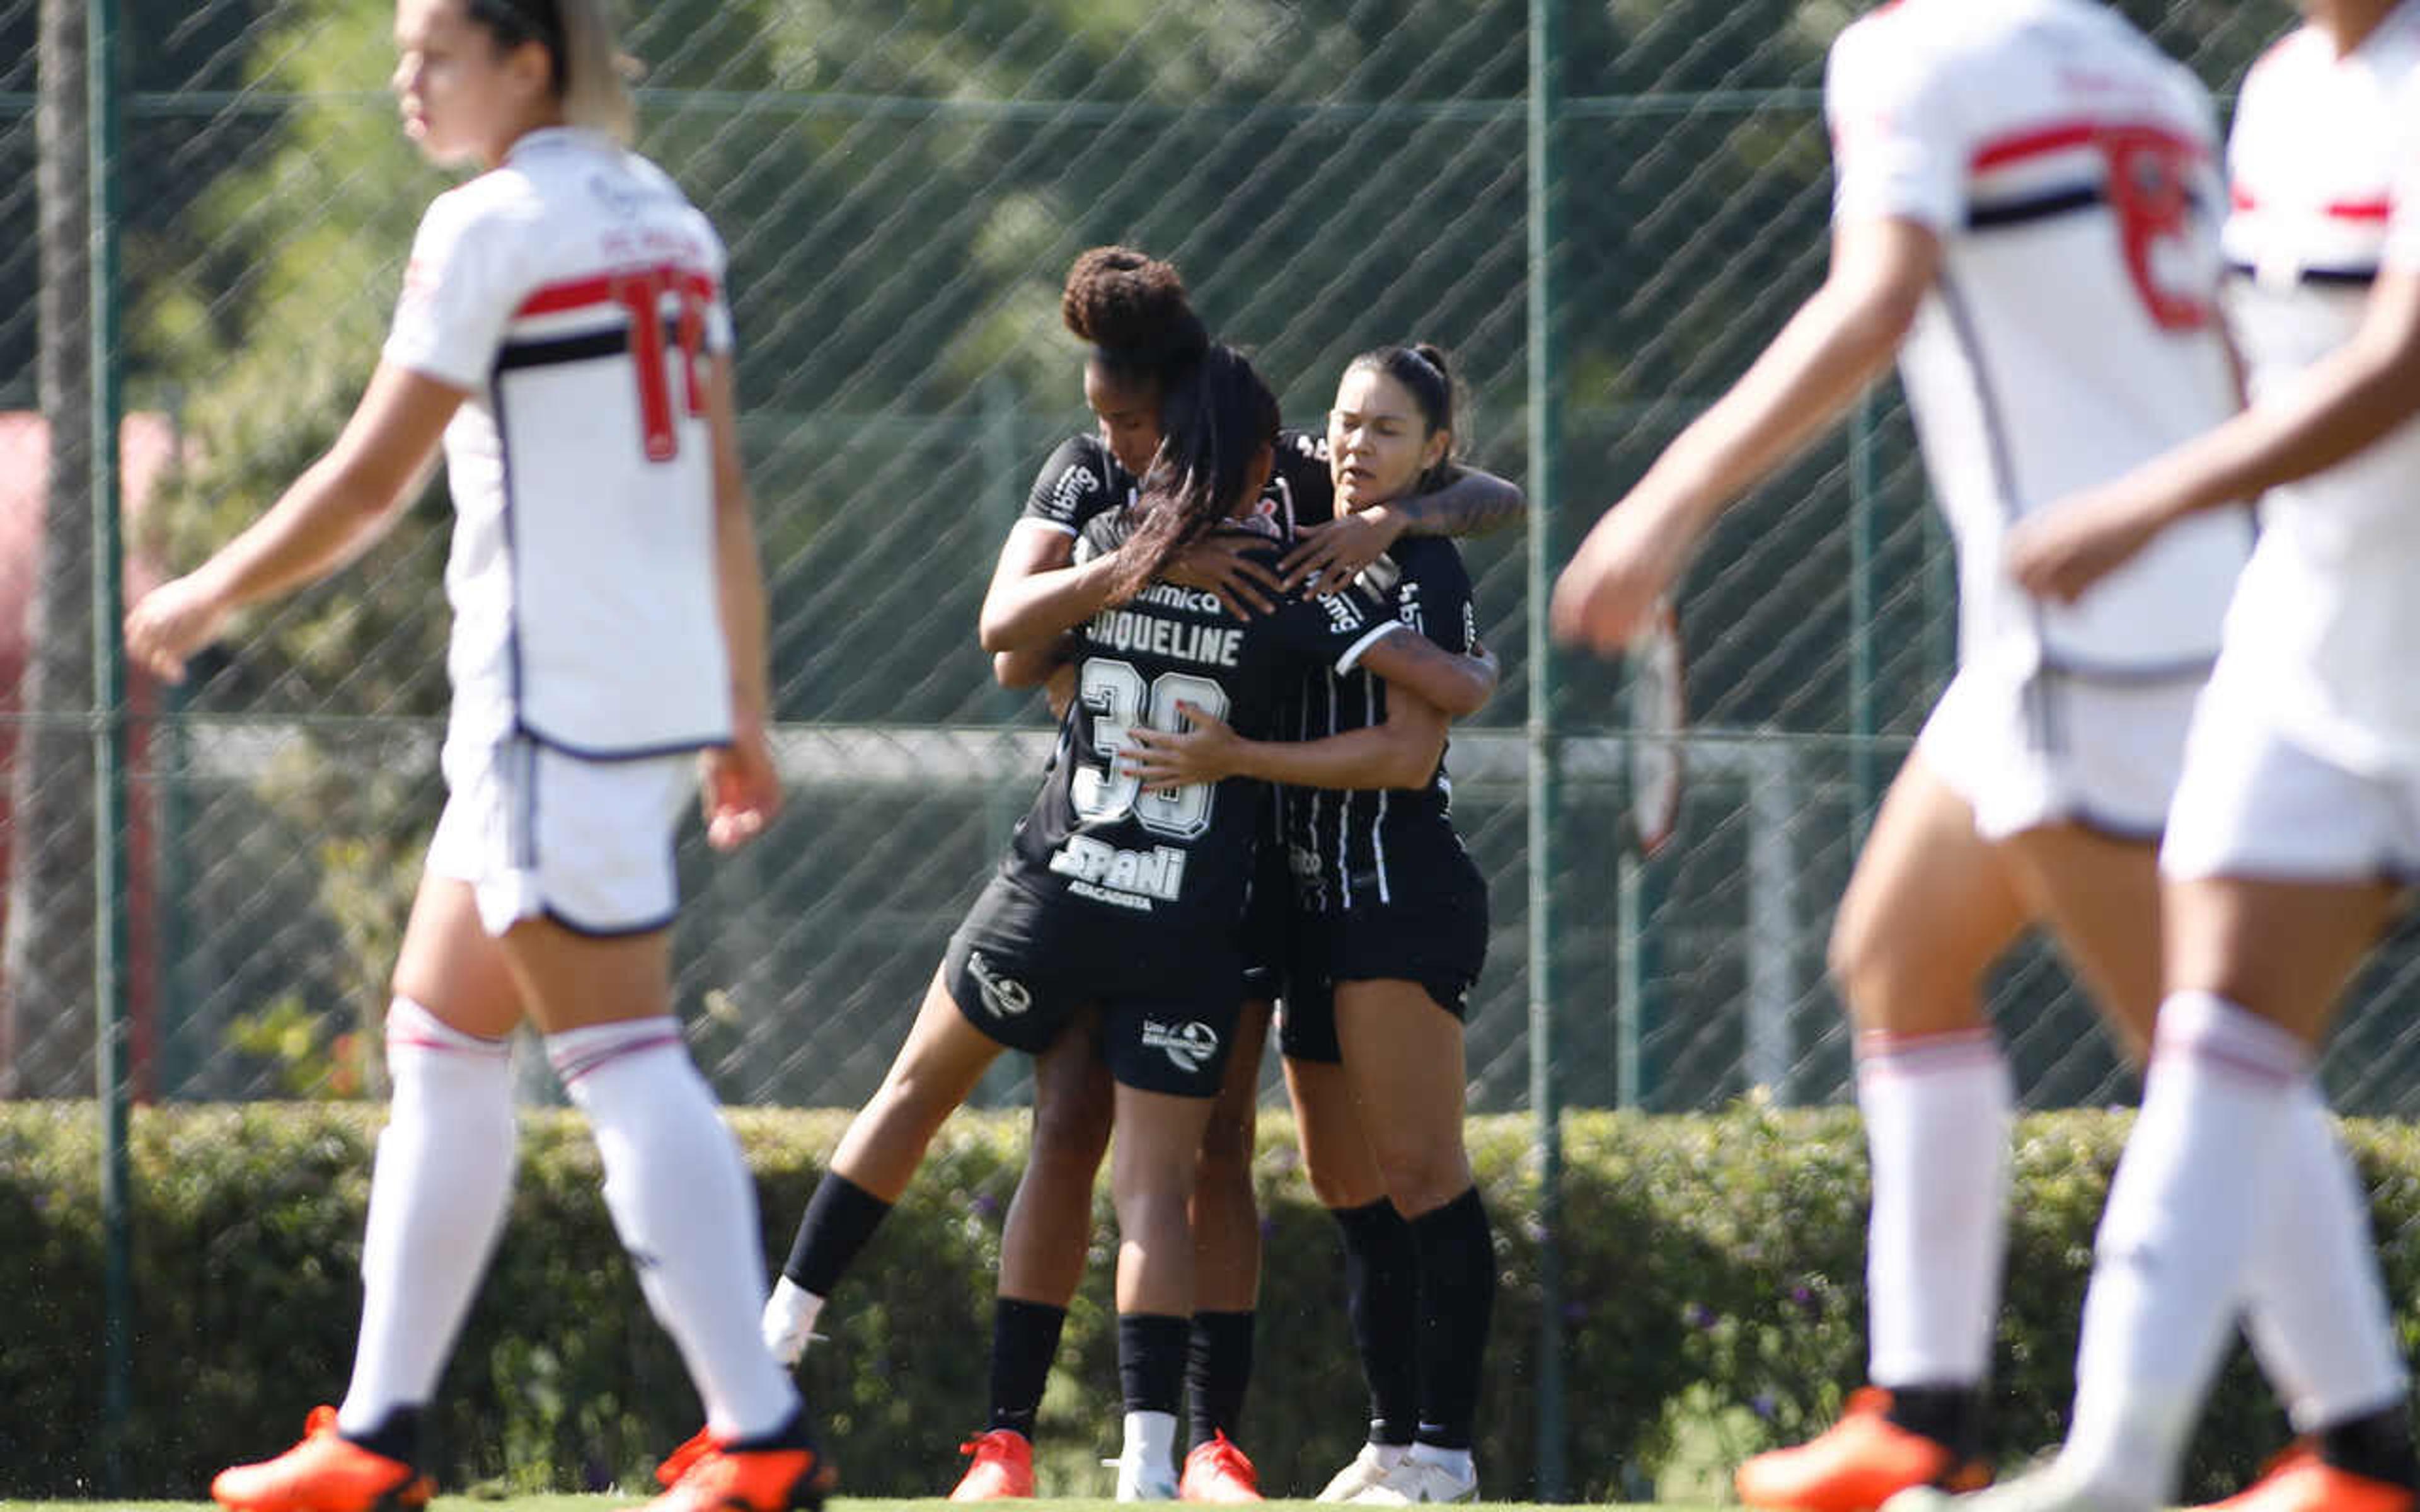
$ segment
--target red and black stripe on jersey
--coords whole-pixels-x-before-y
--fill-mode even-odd
[[[1450,821],[1450,783],[1442,761],[1427,784],[1419,790],[1333,791],[1286,787],[1279,790],[1280,817],[1300,907],[1312,914],[1411,903],[1444,880],[1444,869],[1458,867],[1461,846]],[[1454,545],[1438,537],[1404,537],[1362,576],[1361,588],[1384,599],[1391,614],[1449,651],[1466,654],[1475,640],[1475,613],[1469,575]],[[1387,688],[1383,679],[1358,669],[1349,673],[1314,673],[1301,690],[1292,738],[1309,740],[1385,722]]]
[[[1166,950],[1172,937],[1232,937],[1241,918],[1266,795],[1264,785],[1244,778],[1190,786],[1174,794],[1147,793],[1119,772],[1117,757],[1129,726],[1176,727],[1180,702],[1207,708],[1250,739],[1285,739],[1284,718],[1306,674],[1333,666],[1395,618],[1389,596],[1371,584],[1319,598],[1288,598],[1273,612],[1238,619],[1207,593],[1156,582],[1130,602],[1096,615],[1076,631],[1077,696],[1062,726],[1054,762],[1001,866],[1011,883],[1051,904],[1089,911],[1098,920],[1097,948]],[[1078,539],[1078,560],[1116,548],[1132,524],[1125,511],[1095,516]]]

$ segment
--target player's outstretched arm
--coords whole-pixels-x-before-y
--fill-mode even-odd
[[[1173,733],[1131,726],[1121,769],[1154,790],[1167,790],[1239,776],[1300,787],[1349,790],[1421,788],[1433,778],[1444,753],[1449,719],[1435,706],[1390,686],[1385,722],[1307,741],[1260,741],[1247,738],[1194,704],[1178,704],[1188,727]]]
[[[1556,584],[1551,618],[1557,638],[1607,655],[1620,650],[1641,630],[1654,603],[1671,589],[1699,537],[1724,509],[1829,426],[1890,363],[1938,273],[1941,241],[1931,230],[1912,221],[1879,217],[1836,226],[1829,276],[1738,382],[1667,448],[1637,484],[1592,529]]]
[[[715,354],[707,369],[706,399],[713,468],[719,607],[730,671],[735,730],[731,745],[706,752],[702,766],[702,798],[709,843],[723,851],[735,848],[761,833],[781,807],[781,788],[769,737],[768,617],[751,494],[737,440],[734,367],[728,354]]]
[[[268,511],[194,571],[162,585],[135,603],[124,629],[131,654],[150,671],[167,681],[181,681],[186,659],[215,637],[229,614],[244,606],[281,594],[333,572],[368,544],[428,476],[447,424],[465,396],[462,391],[411,370],[380,363],[337,442],[296,480]]]
[[[2007,563],[2015,579],[2036,595],[2070,602],[2144,547],[2169,523],[2201,511],[2257,497],[2262,491],[2332,468],[2361,452],[2420,411],[2420,270],[2389,266],[2378,276],[2353,340],[2320,361],[2286,394],[2245,409],[2223,424],[2100,487],[2071,496],[2010,531]]]
[[[1301,539],[1280,563],[1284,583],[1315,594],[1337,592],[1405,535],[1466,536],[1487,533],[1525,517],[1526,496],[1517,485],[1481,471],[1451,463],[1451,481],[1434,491],[1399,499],[1347,513],[1327,523],[1302,527]]]

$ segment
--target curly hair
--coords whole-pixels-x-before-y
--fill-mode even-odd
[[[1061,306],[1063,319],[1068,331],[1094,347],[1093,358],[1112,379],[1125,384],[1147,383],[1166,391],[1209,348],[1208,330],[1192,309],[1184,281],[1173,266],[1123,246],[1103,246],[1079,254],[1065,277]]]

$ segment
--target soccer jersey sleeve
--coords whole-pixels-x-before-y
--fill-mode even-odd
[[[1408,628],[1393,612],[1388,596],[1366,580],[1357,579],[1335,594],[1285,600],[1267,619],[1272,629],[1292,656],[1310,663],[1331,667],[1340,673],[1352,671],[1370,648],[1385,637]]]
[[[1965,155],[1946,69],[1910,47],[1890,27],[1888,15],[1879,14],[1854,24],[1837,39],[1828,56],[1824,90],[1826,118],[1835,154],[1835,224],[1901,218],[1945,233],[1962,223],[1965,208]]]
[[[1414,536],[1398,543],[1394,553],[1402,573],[1394,591],[1394,617],[1448,651],[1466,655],[1477,639],[1474,597],[1469,575],[1458,550],[1447,540]]]
[[[512,275],[510,224],[458,190],[440,196],[429,208],[415,237],[393,325],[381,353],[385,361],[468,392],[486,385],[507,323],[522,292]]]
[[[1109,510],[1118,501],[1109,462],[1102,447],[1080,435],[1063,441],[1042,467],[1032,485],[1019,520],[1036,522],[1065,534],[1078,534],[1089,521]]]

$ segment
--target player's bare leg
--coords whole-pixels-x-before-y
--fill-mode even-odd
[[[951,1495],[956,1501],[1019,1499],[1036,1494],[1032,1461],[1033,1429],[1071,1300],[1081,1279],[1090,1244],[1094,1183],[1109,1146],[1114,1109],[1112,1083],[1095,1041],[1093,1017],[1087,1014],[1034,1059],[1032,1134],[1026,1162],[1004,1220],[990,1361],[989,1418],[985,1430],[959,1446],[971,1460]]]
[[[363,1254],[364,1308],[350,1385],[339,1409],[313,1411],[302,1442],[274,1459],[233,1468],[215,1478],[212,1495],[227,1505],[267,1512],[423,1504],[433,1488],[417,1470],[419,1423],[504,1223],[515,1156],[515,1119],[507,1038],[521,1016],[521,1000],[498,945],[483,930],[467,884],[426,876],[415,899],[396,971],[385,1029],[392,1089],[389,1122],[379,1140]]]
[[[1179,1492],[1185,1501],[1258,1501],[1256,1472],[1234,1442],[1251,1372],[1261,1256],[1259,1211],[1253,1182],[1260,1071],[1272,1011],[1268,1001],[1249,1001],[1241,1006],[1231,1042],[1225,1075],[1203,1133],[1190,1217],[1196,1253],[1194,1303],[1187,1370],[1189,1399],[1188,1445]]]
[[[1496,1286],[1491,1230],[1463,1140],[1466,1072],[1462,1022],[1414,981],[1376,980],[1335,983],[1335,1016],[1344,1074],[1388,1200],[1410,1228],[1418,1283],[1416,1359],[1419,1383],[1418,1427],[1405,1460],[1357,1501],[1466,1500],[1477,1495],[1477,1473],[1470,1455],[1480,1381]]]
[[[941,971],[937,969],[911,1028],[878,1088],[846,1129],[799,1226],[783,1272],[762,1313],[762,1334],[777,1357],[793,1365],[803,1351],[827,1297],[905,1191],[942,1123],[964,1103],[1003,1047],[973,1026],[954,1000]]]
[[[1971,808],[1916,754],[1893,781],[1837,914],[1829,964],[1858,1027],[1858,1092],[1872,1163],[1873,1198],[1869,1238],[1869,1388],[1855,1395],[1840,1423],[1809,1443],[1756,1456],[1739,1468],[1737,1490],[1749,1505],[1811,1512],[1868,1512],[1897,1491],[1919,1483],[1979,1484],[1980,1409],[1996,1316],[2005,1233],[2012,1090],[2007,1067],[1983,1011],[1979,987],[1990,965],[2027,925],[2031,910],[2009,858],[1977,833]]]
[[[2163,897],[2169,995],[2162,1006],[2147,1094],[2103,1215],[2085,1315],[2072,1427],[2059,1458],[2047,1469],[1970,1501],[1978,1512],[2055,1512],[2067,1508],[2146,1509],[2168,1500],[2189,1427],[2220,1357],[2238,1298],[2267,1303],[2260,1228],[2283,1224],[2276,1204],[2304,1197],[2288,1189],[2312,1183],[2289,1166],[2310,1049],[2323,1032],[2341,989],[2389,918],[2394,892],[2383,885],[2204,879],[2170,882]],[[2363,1255],[2368,1277],[2350,1288],[2348,1310],[2360,1313],[2375,1351],[2370,1393],[2396,1420],[2375,1475],[2329,1464],[2326,1449],[2292,1457],[2234,1504],[2265,1509],[2360,1508],[2401,1512],[2412,1505],[2411,1449],[2402,1417],[2404,1383],[2381,1298],[2375,1295],[2375,1257]],[[2366,1214],[2350,1193],[2331,1222],[2366,1238]],[[1947,1505],[1946,1500],[1909,1493],[1909,1512]],[[2326,1175],[2349,1188],[2341,1165]]]
[[[1195,1285],[1194,1242],[1189,1215],[1203,1134],[1214,1102],[1122,1086],[1116,1088],[1117,1133],[1111,1162],[1112,1188],[1121,1228],[1116,1282],[1120,1357],[1125,1400],[1125,1442],[1119,1461],[1118,1500],[1168,1500],[1176,1496],[1175,1435]]]

